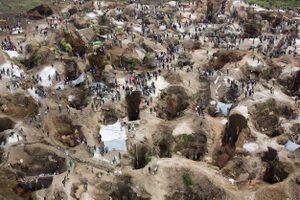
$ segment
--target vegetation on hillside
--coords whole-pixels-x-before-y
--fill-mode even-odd
[[[247,2],[259,5],[263,7],[270,8],[280,8],[287,9],[291,8],[300,7],[300,0],[247,0]]]

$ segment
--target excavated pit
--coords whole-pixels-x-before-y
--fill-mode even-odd
[[[210,22],[216,22],[218,14],[224,14],[225,10],[225,5],[227,0],[215,0],[213,1],[207,1],[206,8],[207,6],[206,15],[206,20]]]
[[[217,150],[216,161],[216,165],[220,167],[221,168],[223,168],[231,158],[234,155],[236,146],[237,146],[244,143],[243,141],[250,135],[250,130],[248,127],[247,121],[245,117],[239,114],[231,114],[229,118],[228,122],[223,133],[222,141],[222,145],[218,151]]]
[[[43,65],[47,63],[51,63],[55,58],[55,54],[48,48],[44,47],[36,46],[29,44],[26,47],[27,51],[29,55],[23,59],[20,60],[21,64],[23,64],[26,68],[30,69],[35,68],[41,65]]]
[[[111,199],[114,200],[146,200],[150,200],[150,198],[145,198],[141,197],[135,192],[134,191],[130,185],[127,185],[130,183],[125,182],[123,183],[117,183],[115,186],[113,191],[110,195]]]
[[[89,105],[89,97],[91,94],[90,90],[89,90],[83,85],[80,86],[73,89],[70,96],[72,98],[67,100],[69,100],[69,106],[76,109],[77,110],[81,110],[85,108]]]
[[[164,90],[163,90],[160,96],[158,104],[156,108],[157,112],[157,116],[160,118],[168,120],[172,120],[176,118],[181,115],[181,114],[189,105],[189,97],[186,92],[185,88],[184,88],[180,86],[171,86]]]
[[[102,105],[101,112],[102,110],[101,115],[102,121],[104,125],[109,125],[114,124],[118,121],[118,117],[116,111],[114,107],[108,105],[104,105],[103,107]]]
[[[233,82],[231,82],[230,85],[230,87],[225,86],[227,85],[222,85],[218,88],[217,92],[218,91],[219,100],[224,103],[231,104],[229,103],[234,103],[242,93],[242,89],[238,87],[238,85]]]
[[[41,147],[29,145],[27,145],[23,147],[19,147],[21,148],[16,155],[16,160],[18,161],[11,164],[12,168],[16,170],[18,173],[20,177],[25,176],[38,176],[41,174],[60,174],[66,171],[66,159],[57,155],[56,153],[50,150],[47,150]],[[22,162],[19,161],[22,160]]]
[[[283,87],[283,93],[284,91],[287,95],[296,96],[300,97],[300,70],[293,73],[285,78],[279,78],[278,81]]]
[[[127,110],[128,118],[129,121],[134,121],[140,119],[140,108],[139,108],[141,100],[141,92],[139,91],[135,91],[126,95]]]
[[[68,81],[69,80],[75,80],[79,77],[80,73],[80,71],[79,71],[77,63],[73,60],[66,60],[65,63],[64,67],[65,71],[65,75]]]
[[[28,11],[27,14],[28,19],[33,20],[40,20],[45,18],[53,14],[54,13],[51,7],[47,5],[40,5]]]
[[[295,123],[297,124],[293,124],[291,128],[292,134],[293,141],[298,144],[300,144],[300,123]]]
[[[173,144],[172,130],[167,126],[162,125],[160,126],[159,126],[156,132],[153,136],[153,139],[156,150],[157,153],[160,158],[168,158],[172,157],[172,142]]]
[[[286,163],[283,163],[279,161],[278,154],[276,150],[270,147],[268,147],[268,151],[264,153],[262,157],[261,156],[262,161],[266,162],[266,169],[264,173],[263,180],[267,182],[272,184],[276,183],[281,182],[287,178],[291,169],[291,166]]]
[[[6,130],[13,129],[15,125],[15,122],[10,119],[11,118],[3,117],[5,118],[0,118],[0,132],[2,132]]]
[[[265,102],[256,104],[251,107],[250,110],[251,113],[254,118],[256,128],[262,132],[270,137],[275,137],[281,135],[284,131],[280,123],[279,117],[283,117],[289,120],[296,119],[297,115],[294,111],[290,105],[276,102],[275,99],[270,99],[266,101]]]
[[[186,134],[178,136],[175,140],[176,144],[174,148],[174,152],[179,152],[188,159],[199,161],[202,159],[206,152],[207,148],[206,146],[207,140],[206,134],[202,132],[198,132],[200,133],[196,133],[188,135]]]
[[[194,175],[189,173],[192,180],[193,184],[189,186],[185,185],[187,183],[184,183],[184,188],[178,188],[180,184],[181,183],[175,183],[175,188],[177,188],[173,194],[171,195],[171,199],[193,200],[209,200],[213,199],[218,200],[223,200],[227,199],[225,191],[223,189],[216,185],[206,176],[205,175],[195,176]],[[183,177],[182,174],[181,176],[177,176],[179,177]]]
[[[32,181],[26,182],[22,182],[18,183],[16,187],[13,188],[14,191],[20,196],[24,198],[26,198],[30,197],[31,194],[36,191],[48,188],[49,187],[50,187],[53,181],[53,177],[41,177],[37,179]]]
[[[227,63],[233,63],[241,61],[246,54],[246,53],[241,51],[235,50],[230,50],[228,51],[224,50],[220,50],[213,54],[213,58],[212,58],[207,66],[207,68],[218,70],[222,69]]]
[[[209,104],[211,96],[210,85],[210,83],[207,77],[202,75],[200,76],[199,77],[200,87],[198,93],[197,92],[198,98],[197,96],[198,102],[198,104],[201,108],[201,106],[205,106],[205,107]]]
[[[261,25],[258,24],[254,21],[248,21],[243,23],[241,24],[243,24],[244,32],[244,37],[249,38],[255,38],[259,37],[260,34],[261,36],[261,29],[262,29]]]
[[[102,182],[98,185],[97,184],[97,189],[95,193],[95,199],[102,199],[121,200],[151,200],[150,196],[143,187],[139,185],[140,189],[136,190],[136,186],[132,184],[131,177],[129,176],[122,176],[124,175],[117,177],[115,181],[114,182],[110,182],[106,181]]]
[[[104,81],[102,80],[106,78],[104,77],[103,76],[103,72],[105,68],[105,65],[107,65],[109,59],[107,55],[99,49],[95,52],[96,53],[91,54],[88,58],[91,70],[94,72],[92,73],[95,80],[97,82]]]
[[[152,153],[152,149],[148,146],[144,144],[136,144],[132,150],[133,161],[133,165],[134,169],[140,169],[145,167],[151,160]]]
[[[85,141],[85,138],[81,129],[81,126],[79,125],[74,125],[71,119],[66,116],[60,116],[55,120],[56,128],[56,139],[61,142],[64,146],[70,147],[74,147],[81,144],[84,139]]]
[[[37,113],[38,113],[38,106],[34,99],[30,96],[26,96],[23,94],[13,94],[15,95],[4,96],[0,96],[0,108],[3,113],[10,116],[23,119],[27,117],[31,117]]]
[[[22,200],[25,199],[21,197],[13,191],[13,189],[18,183],[18,175],[11,170],[6,168],[1,168],[0,173],[0,199],[18,200]]]
[[[87,51],[87,46],[82,38],[82,37],[78,31],[73,28],[69,28],[71,29],[64,30],[62,34],[59,36],[58,36],[57,40],[62,42],[59,43],[63,44],[63,42],[70,44],[72,52],[75,55],[79,55],[80,57],[84,56],[84,55]]]

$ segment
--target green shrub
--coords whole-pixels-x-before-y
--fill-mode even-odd
[[[164,200],[173,200],[171,196],[167,195],[164,195]]]
[[[182,175],[184,176],[182,176],[185,187],[188,188],[192,186],[193,184],[192,178],[191,178],[190,174],[186,173],[184,174]]]
[[[131,58],[132,59],[128,58],[125,58],[124,61],[125,66],[130,68],[132,70],[136,69],[136,67],[137,65],[135,60]]]
[[[34,59],[34,63],[36,66],[41,64],[42,59],[42,55],[40,51],[39,53],[38,51],[34,54],[33,61]]]
[[[151,160],[152,155],[151,148],[149,147],[147,152],[145,156],[145,160],[146,164],[147,165]]]
[[[72,48],[71,44],[68,43],[64,41],[61,43],[62,49],[62,50],[68,53],[72,52]]]
[[[192,134],[188,134],[184,133],[185,134],[180,135],[180,141],[181,139],[184,143],[188,143],[193,141],[193,135]]]

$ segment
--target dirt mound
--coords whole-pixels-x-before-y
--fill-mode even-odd
[[[182,80],[179,74],[173,72],[173,71],[169,71],[164,75],[163,76],[168,83],[173,84],[178,84],[182,82]]]
[[[227,199],[225,191],[220,188],[213,183],[209,179],[207,176],[202,175],[198,176],[193,176],[195,175],[191,172],[182,172],[179,174],[182,178],[183,185],[182,183],[178,183],[175,185],[178,185],[176,190],[170,197],[172,198],[170,199],[192,200],[211,199],[216,199],[220,200]],[[185,187],[183,188],[178,188],[181,184]]]
[[[233,114],[229,116],[228,124],[227,122],[225,129],[223,133],[222,144],[221,148],[218,151],[216,157],[216,165],[220,167],[224,167],[229,160],[234,154],[236,146],[243,144],[245,139],[250,136],[250,130],[248,126],[247,121],[245,117],[239,114]]]
[[[191,65],[192,55],[190,53],[184,52],[182,53],[180,53],[178,57],[178,65],[180,66],[184,66]]]
[[[194,160],[197,161],[202,159],[206,152],[206,148],[207,138],[205,133],[201,132],[197,133],[189,134],[185,134],[178,136],[175,140],[175,142],[176,144],[174,148],[174,152],[179,152],[188,159]]]
[[[127,110],[128,116],[128,120],[130,121],[134,121],[139,119],[140,110],[139,105],[140,107],[141,97],[141,92],[139,91],[133,91],[135,92],[128,93],[126,96]]]
[[[69,20],[71,20],[76,28],[80,30],[80,29],[84,29],[88,27],[88,23],[84,18],[79,16],[80,15],[75,15]]]
[[[23,119],[27,117],[32,116],[36,113],[38,112],[38,107],[35,101],[32,97],[23,95],[25,94],[16,94],[12,95],[6,96],[1,96],[0,99],[0,103],[1,111],[5,114],[14,117]]]
[[[271,199],[274,200],[278,200],[289,199],[287,195],[286,195],[283,187],[279,187],[279,186],[277,187],[264,187],[258,190],[255,194],[255,199],[260,200],[267,200]]]
[[[40,5],[32,9],[27,12],[28,18],[32,20],[40,20],[45,18],[53,14],[53,12],[52,8],[48,5]]]
[[[242,59],[246,54],[245,52],[234,50],[227,51],[225,50],[220,50],[213,54],[213,58],[212,58],[207,66],[207,68],[211,68],[215,70],[218,70],[222,68],[228,63],[232,63],[241,61]]]
[[[253,105],[250,109],[250,113],[254,116],[255,126],[263,133],[271,137],[275,137],[282,134],[283,133],[283,129],[280,124],[279,117],[283,117],[290,120],[293,119],[297,116],[293,109],[292,109],[290,105],[282,103],[276,102],[275,99],[270,99],[266,101],[266,102]]]
[[[62,143],[64,145],[68,147],[74,147],[82,143],[83,140],[85,140],[85,138],[82,132],[81,127],[80,125],[74,125],[71,119],[66,116],[61,116],[56,119],[55,118],[54,122],[56,130],[56,139]]]
[[[62,173],[66,171],[66,165],[65,158],[59,156],[53,152],[40,147],[29,145],[27,145],[19,148],[22,148],[16,156],[16,160],[18,160],[18,162],[12,164],[12,167],[16,170],[22,175],[27,176],[37,176],[41,174],[54,174],[54,173],[58,174]],[[22,162],[19,162],[20,159],[22,159]]]
[[[137,68],[139,66],[141,66],[142,62],[142,61],[137,51],[136,52],[137,46],[135,45],[131,46],[129,46],[129,47],[125,49],[121,57],[121,61],[122,67],[125,67],[126,69],[133,70]]]
[[[13,129],[15,125],[15,122],[10,119],[11,118],[3,117],[5,118],[0,118],[0,132],[2,132],[9,129]]]
[[[266,60],[266,64],[265,67],[262,68],[260,75],[260,77],[264,79],[269,80],[273,78],[280,82],[281,78],[280,73],[281,75],[282,69],[279,65],[278,65],[276,61],[270,60]]]
[[[171,120],[174,119],[180,115],[189,105],[189,98],[186,92],[185,88],[184,88],[180,86],[171,86],[166,89],[162,91],[157,107],[157,116],[163,119]]]

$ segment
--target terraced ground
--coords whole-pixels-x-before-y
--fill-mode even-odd
[[[250,3],[254,3],[264,7],[272,7],[288,9],[298,7],[300,8],[300,0],[246,0]]]

